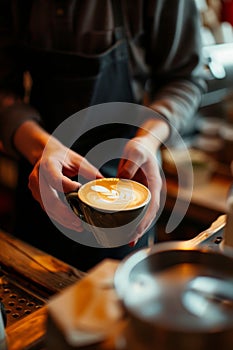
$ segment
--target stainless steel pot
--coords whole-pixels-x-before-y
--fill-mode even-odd
[[[163,242],[151,248],[138,251],[121,262],[115,274],[115,288],[129,317],[130,326],[139,343],[143,344],[143,349],[170,350],[204,350],[208,348],[229,350],[233,350],[233,254],[231,250],[226,254],[201,248],[190,248],[186,242]]]

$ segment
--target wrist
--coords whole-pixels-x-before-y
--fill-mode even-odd
[[[165,120],[159,119],[150,119],[141,125],[135,137],[139,137],[147,139],[150,143],[152,148],[152,151],[156,152],[164,143],[167,139],[169,136],[170,132],[170,128],[168,124]]]
[[[41,157],[44,149],[47,143],[50,136],[45,130],[41,128],[39,124],[32,120],[28,120],[21,124],[15,132],[13,139],[14,146],[20,154],[21,153],[33,166]]]

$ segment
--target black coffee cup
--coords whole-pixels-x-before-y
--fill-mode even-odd
[[[127,244],[133,240],[136,228],[143,217],[147,208],[151,198],[151,194],[148,188],[141,184],[135,181],[127,179],[111,178],[104,178],[91,181],[81,186],[78,191],[73,192],[66,194],[67,201],[74,212],[84,223],[85,228],[93,233],[98,243],[104,247],[113,247]]]

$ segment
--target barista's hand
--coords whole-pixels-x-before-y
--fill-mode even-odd
[[[65,193],[77,190],[80,186],[80,182],[73,181],[69,179],[79,174],[90,180],[91,179],[101,177],[100,172],[84,158],[55,140],[50,140],[45,149],[44,153],[34,166],[29,178],[29,187],[33,196],[40,204],[50,217],[64,226],[68,228],[74,229],[80,232],[83,230],[81,222],[74,214],[68,206],[62,202],[61,197]]]
[[[62,193],[66,193],[77,190],[80,186],[80,182],[72,181],[71,178],[79,174],[88,179],[92,179],[102,177],[98,170],[83,157],[66,147],[54,138],[50,138],[42,155],[34,166],[29,178],[29,187],[33,196],[40,204],[50,217],[66,227],[80,232],[83,231],[81,220],[79,220],[67,205],[67,203],[64,204],[61,198],[65,195]]]
[[[140,223],[136,230],[134,243],[136,244],[137,240],[145,233],[152,223],[155,217],[160,205],[160,195],[162,184],[159,167],[158,161],[156,157],[155,149],[154,144],[153,137],[144,136],[140,136],[132,139],[128,142],[124,150],[122,158],[119,165],[118,174],[119,177],[132,179],[139,182],[143,184],[149,188],[152,196],[150,204],[146,213],[143,219]]]
[[[102,177],[98,170],[85,159],[65,146],[60,142],[49,134],[34,121],[25,121],[17,130],[14,137],[14,143],[17,150],[28,159],[28,160],[34,167],[29,178],[29,187],[33,196],[40,204],[42,208],[46,211],[50,218],[55,220],[65,227],[81,231],[83,230],[81,222],[75,215],[69,207],[67,202],[63,203],[61,198],[64,198],[64,193],[75,191],[80,187],[80,183],[71,180],[71,178],[79,174],[88,179],[93,179]]]

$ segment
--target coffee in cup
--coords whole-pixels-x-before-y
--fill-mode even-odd
[[[129,179],[109,178],[103,178],[88,182],[80,187],[78,191],[69,193],[65,195],[74,213],[86,224],[86,228],[94,234],[97,241],[101,246],[108,247],[120,246],[128,243],[132,240],[134,231],[144,215],[151,198],[151,194],[148,188],[140,183]]]

